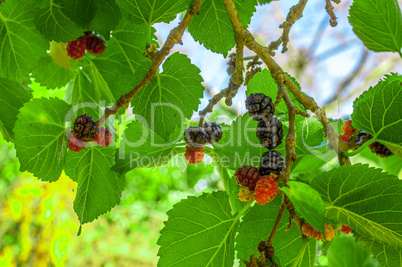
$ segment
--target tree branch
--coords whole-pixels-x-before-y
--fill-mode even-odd
[[[233,97],[237,94],[239,88],[243,82],[243,56],[244,44],[236,34],[236,51],[235,72],[232,74],[227,88],[223,89],[217,94],[212,97],[209,101],[208,105],[203,110],[199,112],[200,117],[199,126],[202,126],[205,117],[208,112],[212,112],[214,106],[224,97],[226,98],[225,102],[227,106],[231,106]]]
[[[108,117],[112,115],[117,113],[122,107],[127,107],[133,98],[148,82],[152,81],[159,67],[165,58],[170,52],[170,51],[176,43],[182,44],[181,39],[185,30],[188,26],[194,15],[198,14],[201,7],[202,0],[194,0],[190,6],[182,21],[180,22],[178,26],[171,31],[164,45],[155,55],[152,61],[152,64],[145,76],[142,79],[130,92],[126,94],[121,96],[114,105],[110,108],[106,108],[104,114],[96,123],[98,128],[105,122]]]
[[[286,20],[280,26],[280,28],[283,28],[283,32],[282,36],[278,38],[278,40],[271,42],[271,43],[268,48],[271,50],[276,50],[282,42],[283,44],[282,54],[283,52],[284,54],[287,50],[287,44],[289,41],[289,33],[291,28],[295,22],[297,20],[301,18],[305,6],[308,0],[300,0],[298,4],[291,7],[287,16]]]
[[[302,93],[296,85],[283,73],[284,82],[285,84],[301,103],[305,108],[313,112],[321,122],[328,140],[330,148],[334,150],[337,153],[339,164],[342,165],[349,163],[349,159],[343,156],[340,147],[338,146],[338,142],[342,142],[329,122],[324,111],[318,106],[314,99]],[[224,3],[235,31],[237,35],[243,38],[245,44],[248,48],[256,53],[272,72],[283,72],[279,65],[274,61],[270,54],[271,50],[261,45],[255,41],[252,35],[241,23],[233,0],[224,0]]]

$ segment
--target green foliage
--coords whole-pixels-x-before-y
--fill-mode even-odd
[[[357,36],[361,39],[366,47],[371,50],[378,52],[385,52],[389,51],[401,53],[402,43],[402,14],[397,0],[368,1],[364,0],[354,0],[349,12],[349,20],[353,27],[353,30]]]
[[[0,78],[0,90],[2,98],[0,100],[0,130],[3,135],[4,139],[8,141],[12,141],[14,137],[13,129],[19,110],[24,104],[30,100],[32,96],[30,91],[19,83],[12,81],[6,79]]]
[[[227,129],[225,132],[233,133],[230,135],[224,133],[220,142],[213,144],[214,149],[214,153],[216,153],[218,164],[227,168],[236,169],[244,165],[250,165],[259,166],[260,159],[261,155],[267,150],[259,145],[259,141],[255,134],[257,122],[252,120],[252,118],[247,114],[237,117]],[[279,146],[282,150],[284,145]]]
[[[238,230],[238,234],[235,239],[236,243],[237,258],[248,260],[250,255],[254,254],[258,257],[257,247],[260,242],[268,239],[276,218],[282,198],[278,195],[273,201],[263,206],[257,204],[251,207],[250,209],[242,219]],[[284,231],[288,225],[289,212],[285,211],[283,215],[274,239],[273,246],[275,249],[275,256],[279,259],[281,266],[288,266],[295,260],[299,261],[301,258],[310,257],[304,254],[311,252],[307,249],[302,249],[305,244],[303,242],[299,230],[294,223],[288,231]],[[301,251],[301,255],[298,254]]]
[[[188,7],[189,1],[185,0],[178,0],[180,1],[172,0],[167,1],[163,0],[147,0],[143,1],[137,0],[132,1],[126,0],[116,0],[121,9],[123,13],[131,23],[138,24],[146,24],[151,25],[157,22],[169,22],[175,18],[177,14],[183,11]]]
[[[37,10],[29,3],[25,2],[8,0],[8,1],[0,5],[0,17],[2,18],[0,26],[0,43],[2,44],[0,50],[0,62],[1,60],[0,76],[3,77],[20,82],[25,81],[30,71],[36,64],[39,59],[46,54],[46,49],[48,48],[48,44],[43,36],[39,32],[34,24],[34,20]],[[24,35],[24,39],[20,37]]]
[[[402,86],[401,82],[402,78],[398,80],[388,82],[388,78],[380,82],[375,86],[371,88],[354,101],[354,111],[352,115],[353,125],[359,129],[364,130],[375,136],[380,140],[389,142],[399,146],[402,146],[402,136],[399,134],[402,130],[402,111],[399,104],[402,102]]]
[[[295,208],[308,223],[315,229],[324,233],[324,213],[325,211],[324,204],[319,193],[308,185],[300,182],[290,181],[287,183],[290,188],[284,187],[280,189],[286,194],[289,199],[293,204]]]
[[[40,32],[49,40],[53,40],[57,42],[62,42],[71,41],[82,35],[83,29],[81,28],[65,15],[63,11],[65,8],[55,1],[51,1],[47,7],[40,10],[37,15],[35,19],[35,23]]]
[[[99,32],[107,36],[111,30],[112,32],[118,24],[121,18],[121,13],[119,8],[114,0],[97,0],[91,1],[69,0],[62,0],[64,7],[66,15],[70,17],[76,24],[83,28],[90,29],[94,31]]]
[[[73,180],[78,183],[77,193],[74,203],[74,209],[77,214],[81,224],[93,221],[100,215],[105,213],[120,202],[121,195],[124,188],[125,180],[125,176],[120,176],[115,172],[110,169],[113,164],[114,149],[111,147],[105,148],[89,143],[90,147],[79,152],[68,151],[65,169],[66,174]],[[103,201],[97,201],[101,199]]]
[[[341,267],[356,266],[368,267],[374,266],[369,263],[370,259],[370,255],[366,248],[365,248],[363,244],[357,242],[351,237],[342,236],[338,236],[332,242],[328,252],[328,266],[337,266]]]
[[[351,227],[355,231],[371,238],[379,242],[396,247],[402,247],[402,224],[398,217],[402,211],[402,183],[395,176],[384,173],[379,169],[369,168],[367,165],[355,164],[353,165],[341,166],[330,171],[319,175],[313,179],[311,186],[320,193],[325,205],[326,211],[325,215],[328,219],[340,222]]]
[[[126,129],[119,147],[121,149],[116,151],[116,164],[112,169],[122,174],[138,167],[154,167],[168,162],[177,152],[175,142],[171,142],[170,144],[164,144],[164,140],[158,135],[150,130],[138,121],[134,121],[128,125]]]
[[[181,126],[183,117],[190,119],[194,111],[198,108],[199,100],[203,95],[204,87],[200,84],[204,79],[199,75],[200,71],[196,66],[191,64],[190,60],[184,54],[174,53],[166,59],[163,65],[163,72],[157,75],[153,81],[147,84],[145,88],[139,92],[133,100],[133,112],[144,117],[150,128],[163,138],[167,140],[172,132],[174,132],[177,126]]]
[[[68,82],[74,78],[74,73],[70,70],[63,67],[57,64],[50,55],[46,55],[39,60],[37,65],[32,71],[32,76],[35,77],[35,81],[39,83],[43,86],[45,86],[50,89],[57,88],[65,86]]]
[[[159,265],[164,266],[188,266],[196,263],[202,266],[233,266],[234,256],[234,239],[238,217],[231,216],[231,210],[226,192],[215,192],[211,194],[204,194],[199,197],[189,197],[175,205],[174,208],[167,213],[169,218],[161,232],[161,236],[158,241],[160,248],[158,255],[160,256]]]
[[[71,106],[59,99],[55,98],[48,99],[42,98],[40,99],[35,99],[25,104],[20,110],[14,129],[15,139],[14,141],[21,166],[19,171],[28,171],[32,173],[37,177],[45,181],[56,181],[60,176],[66,160],[66,142],[67,138],[64,126],[64,120]]]
[[[375,240],[366,236],[353,233],[357,241],[365,245],[365,247],[369,249],[373,256],[378,262],[382,266],[390,267],[394,266],[398,266],[402,265],[401,249],[398,247],[389,246]],[[355,244],[356,248],[361,246]],[[363,254],[367,254],[364,251]]]
[[[202,7],[199,16],[194,17],[189,25],[188,29],[194,39],[204,45],[204,47],[214,52],[223,54],[225,58],[229,50],[235,46],[235,38],[230,20],[223,2],[219,0],[206,0],[202,2]],[[255,7],[257,4],[256,0],[234,0],[235,4],[237,8],[239,16],[244,26],[246,26],[250,23],[251,17],[255,11]]]

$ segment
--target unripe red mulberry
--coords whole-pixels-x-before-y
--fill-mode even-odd
[[[302,226],[302,230],[303,234],[310,238],[316,239],[316,240],[329,241],[333,240],[335,233],[334,229],[333,228],[330,224],[326,223],[324,223],[325,229],[325,235],[326,239],[324,240],[323,236],[321,232],[316,230],[308,223]]]
[[[74,152],[78,152],[84,149],[87,143],[87,142],[79,140],[74,134],[72,130],[68,136],[68,146],[70,150]]]
[[[350,234],[352,232],[352,228],[348,227],[350,226],[343,225],[340,227],[340,231],[346,234]]]
[[[264,176],[260,178],[260,179],[257,183],[255,189],[254,198],[259,204],[264,205],[268,202],[272,201],[276,196],[278,193],[278,185],[273,177],[269,176]]]
[[[197,164],[202,161],[204,155],[204,151],[203,147],[195,147],[195,148],[188,146],[186,146],[185,158],[187,159],[190,164]]]
[[[96,143],[104,147],[108,147],[112,142],[113,141],[113,137],[112,132],[108,129],[104,127],[100,127],[98,133],[93,140]]]
[[[96,36],[88,36],[86,40],[86,48],[88,51],[89,52],[95,55],[99,55],[103,53],[105,50],[105,42],[103,38]]]
[[[357,129],[352,126],[352,120],[347,120],[343,123],[345,124],[342,126],[343,133],[348,136],[351,137],[357,132]]]
[[[86,47],[86,38],[82,36],[73,41],[68,42],[66,50],[67,50],[67,54],[72,58],[76,60],[84,56]]]

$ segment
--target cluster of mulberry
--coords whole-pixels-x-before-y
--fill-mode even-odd
[[[249,191],[254,191],[254,198],[258,204],[264,205],[275,198],[278,193],[278,185],[275,179],[284,168],[284,160],[279,151],[272,150],[282,143],[283,133],[282,124],[276,116],[274,116],[275,108],[271,98],[261,93],[249,95],[246,101],[246,107],[250,115],[253,119],[258,121],[257,132],[256,134],[262,146],[270,150],[263,154],[260,160],[260,165],[258,169],[252,166],[242,166],[236,171],[235,176],[237,183],[243,187],[239,194],[240,201],[248,201],[251,197]]]
[[[351,141],[351,139],[356,133],[355,142],[356,144],[360,146],[367,142],[369,140],[373,138],[373,136],[363,131],[359,131],[356,135],[357,129],[352,126],[352,120],[347,120],[342,127],[343,134],[339,135],[339,136],[343,141],[347,142]],[[378,142],[373,142],[373,143],[369,145],[370,150],[378,156],[385,158],[393,155],[393,153],[384,145]]]
[[[84,114],[77,117],[74,122],[73,129],[68,136],[68,146],[70,150],[74,152],[78,152],[84,149],[89,141],[93,141],[98,144],[104,147],[108,147],[111,144],[113,139],[112,132],[108,129],[104,127],[97,128],[97,126],[92,117],[86,114]]]
[[[198,126],[196,127],[189,127],[185,130],[184,134],[184,138],[188,146],[186,146],[186,152],[185,156],[189,163],[194,164],[201,162],[204,154],[203,146],[207,144],[214,143],[218,142],[222,137],[223,133],[221,126],[215,122],[208,122],[204,123],[203,127]]]
[[[323,236],[321,232],[316,230],[308,223],[302,226],[302,230],[303,234],[310,238],[314,239],[319,240],[325,241],[329,241],[333,240],[334,236],[335,236],[335,232],[333,228],[330,224],[326,223],[324,223],[325,229],[325,240],[324,240]]]
[[[105,50],[105,42],[103,38],[97,36],[93,36],[91,31],[87,31],[84,35],[79,37],[75,40],[73,41],[69,41],[66,48],[67,52],[68,55],[72,58],[76,60],[84,56],[86,50],[91,53],[95,55],[99,55],[103,53]]]

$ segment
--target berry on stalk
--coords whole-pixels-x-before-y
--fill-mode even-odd
[[[259,121],[256,131],[256,135],[259,140],[261,145],[266,148],[270,149],[274,149],[275,148],[282,143],[282,140],[284,136],[282,126],[282,124],[276,116],[272,116],[274,117],[268,119],[268,118]]]
[[[274,115],[275,109],[273,102],[272,104],[272,99],[268,96],[267,96],[262,93],[258,93],[254,94],[250,94],[247,98],[245,103],[249,113],[251,117],[255,120],[260,120],[266,118],[270,118]]]
[[[196,127],[189,127],[185,130],[184,135],[185,140],[188,145],[192,147],[199,147],[203,146],[208,143],[208,139],[207,138],[206,133],[203,127],[198,126]]]
[[[188,146],[186,146],[185,158],[187,159],[190,164],[197,164],[202,161],[204,155],[204,151],[203,147],[195,147],[195,148]]]
[[[86,47],[87,51],[95,55],[99,55],[103,53],[105,50],[105,42],[103,38],[96,36],[88,36],[86,40]]]
[[[345,142],[349,142],[351,140],[351,136],[349,136],[345,134],[340,134],[339,137]]]
[[[67,52],[68,55],[75,60],[76,60],[84,56],[86,47],[87,41],[85,37],[82,36],[73,41],[69,41],[66,48]]]
[[[302,230],[303,234],[310,238],[314,239],[319,240],[325,241],[329,241],[333,240],[334,236],[335,236],[335,232],[333,228],[330,224],[326,223],[324,223],[325,229],[325,240],[324,239],[322,233],[322,232],[315,230],[309,223],[302,225]]]
[[[242,186],[238,194],[238,197],[240,201],[247,202],[253,199],[254,193],[253,191],[249,191],[251,190],[246,186]]]
[[[74,152],[78,152],[84,149],[87,143],[88,142],[82,141],[75,136],[73,132],[74,131],[71,131],[68,136],[68,146],[70,150]]]
[[[218,124],[215,122],[205,122],[203,126],[206,134],[206,138],[208,142],[209,143],[213,143],[217,142],[221,139],[223,134],[222,127]]]
[[[108,129],[102,126],[99,130],[98,133],[92,141],[104,147],[107,147],[112,143],[113,139],[112,132]]]
[[[240,166],[236,171],[234,175],[236,180],[239,185],[244,186],[249,188],[249,190],[254,191],[256,184],[260,178],[260,174],[258,169],[256,167],[250,166]]]
[[[254,199],[255,199],[258,204],[264,205],[268,202],[272,201],[276,196],[278,193],[278,185],[275,180],[272,176],[264,176],[260,178],[255,187]]]
[[[343,225],[340,227],[340,231],[346,234],[350,234],[352,232],[352,228],[348,227],[350,226]]]
[[[98,129],[97,126],[92,117],[86,114],[84,114],[77,117],[74,122],[73,132],[76,137],[82,141],[92,141],[98,133]]]
[[[260,160],[260,164],[259,169],[261,177],[262,176],[266,175],[270,175],[272,173],[278,176],[279,176],[285,165],[284,160],[280,152],[273,150],[271,150],[263,154]]]
[[[384,145],[378,142],[375,142],[371,144],[370,143],[369,147],[373,153],[374,153],[378,156],[384,158],[388,157],[393,155],[393,153]]]
[[[350,137],[352,137],[357,131],[357,129],[352,126],[352,120],[346,120],[344,123],[343,127],[342,125],[342,130],[344,134]]]

